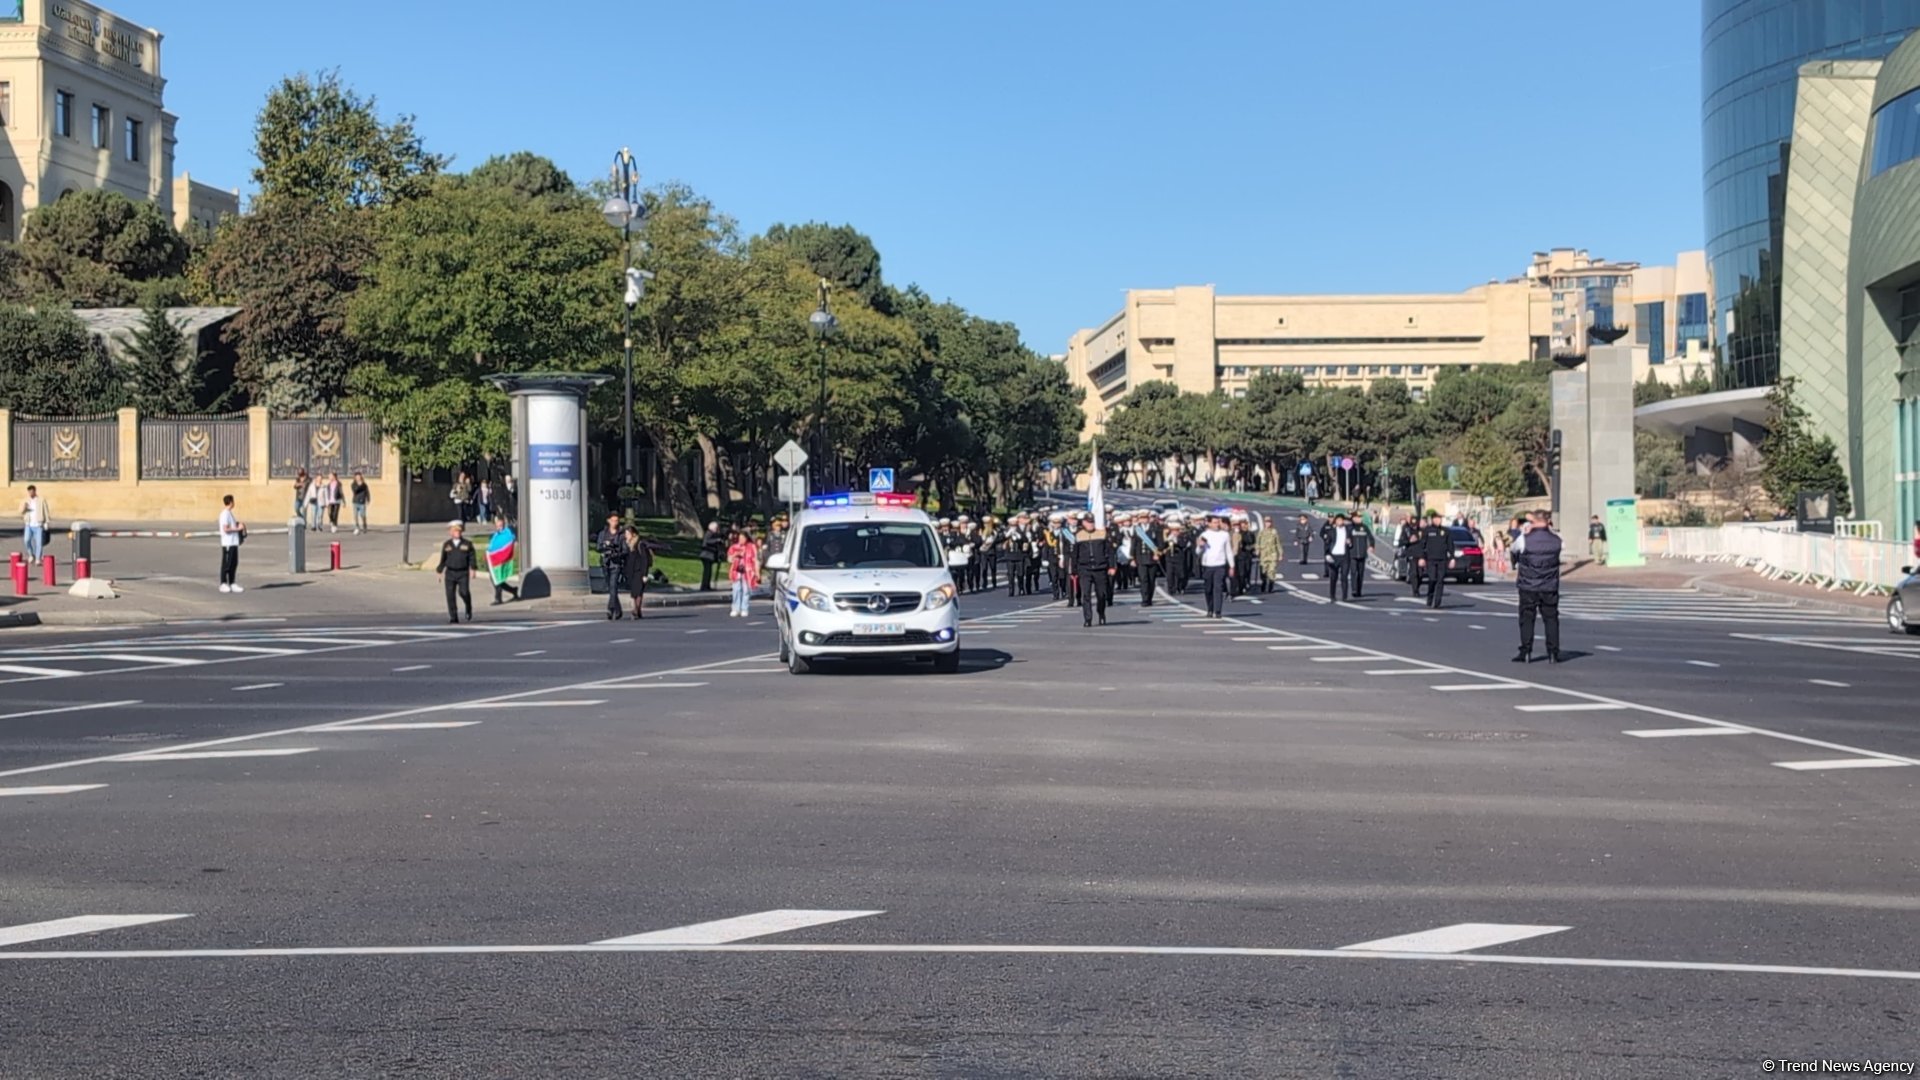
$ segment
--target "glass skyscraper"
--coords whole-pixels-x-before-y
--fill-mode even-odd
[[[1920,22],[1920,0],[1702,0],[1702,110],[1706,247],[1718,318],[1713,330],[1728,386],[1747,387],[1771,384],[1779,374],[1779,312],[1785,183],[1799,66],[1814,60],[1883,58]]]

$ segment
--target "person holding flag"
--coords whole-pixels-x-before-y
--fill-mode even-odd
[[[510,594],[515,602],[520,599],[520,590],[509,582],[517,570],[516,535],[503,514],[497,513],[493,519],[494,529],[489,542],[486,554],[488,567],[494,591],[492,606],[499,606],[505,602],[502,598],[503,593]]]

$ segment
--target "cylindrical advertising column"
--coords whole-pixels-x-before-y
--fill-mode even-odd
[[[513,396],[514,464],[519,483],[516,553],[522,570],[521,595],[529,600],[564,592],[586,593],[588,586],[586,551],[588,538],[584,408],[587,392],[608,380],[608,376],[558,373],[495,375],[488,380]]]

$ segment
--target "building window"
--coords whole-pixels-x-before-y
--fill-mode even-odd
[[[1359,365],[1349,365],[1346,370],[1347,376],[1359,376],[1361,373],[1361,369]]]
[[[1873,116],[1873,128],[1871,173],[1876,176],[1898,165],[1920,156],[1920,88],[1903,94],[1884,105]]]
[[[1898,305],[1897,345],[1904,347],[1915,341],[1915,331],[1920,328],[1920,282],[1900,289],[1897,295]]]
[[[130,162],[138,162],[142,160],[142,150],[143,122],[130,118],[125,121],[126,142],[125,153],[126,160]]]
[[[1425,374],[1425,365],[1412,365],[1410,371],[1411,374],[1415,376],[1421,376]]]
[[[1238,378],[1243,378],[1247,376],[1249,369],[1245,366],[1234,366],[1232,369],[1232,376]]]
[[[1323,374],[1327,376],[1337,376],[1339,373],[1339,367],[1336,365],[1324,365]]]
[[[1635,323],[1634,332],[1635,344],[1647,346],[1649,364],[1660,365],[1666,361],[1666,322],[1664,301],[1635,305]]]
[[[97,149],[108,149],[111,129],[110,111],[104,106],[95,103],[91,108],[91,128],[90,133],[92,145]]]
[[[61,137],[73,137],[73,95],[69,92],[56,90],[54,97],[54,135]]]
[[[1689,342],[1707,342],[1710,332],[1707,297],[1703,292],[1678,296],[1677,336],[1680,354],[1685,355],[1690,352]]]
[[[1404,366],[1396,364],[1389,366],[1389,374],[1393,376],[1399,376],[1403,374]]]

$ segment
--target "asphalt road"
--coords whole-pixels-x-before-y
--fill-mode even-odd
[[[0,1077],[50,1076],[1754,1076],[1767,1058],[1906,1062],[1920,1056],[1919,740],[1911,714],[1916,651],[1864,620],[1666,594],[1568,590],[1567,665],[1511,665],[1514,612],[1503,587],[1461,588],[1434,614],[1382,581],[1358,604],[1323,605],[1317,581],[1288,579],[1298,589],[1234,602],[1229,621],[1198,620],[1193,606],[1124,604],[1104,630],[1034,599],[968,598],[963,673],[858,665],[796,679],[772,662],[772,621],[695,608],[631,622],[538,622],[492,608],[472,627],[393,621],[260,622],[0,639]]]

